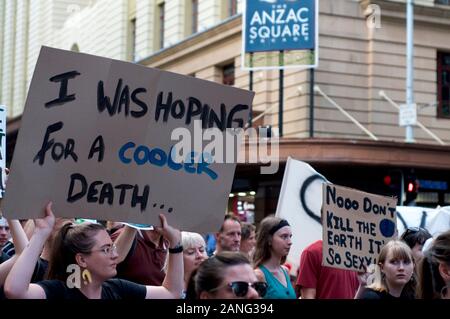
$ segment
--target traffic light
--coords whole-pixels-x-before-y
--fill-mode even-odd
[[[392,169],[387,172],[383,177],[383,183],[386,187],[384,192],[382,192],[386,195],[393,196],[397,197],[398,201],[398,205],[404,204],[400,202],[402,195],[403,190],[402,187],[402,182],[403,174],[400,170],[396,169]]]
[[[405,200],[404,205],[409,206],[414,206],[418,194],[419,184],[418,180],[415,175],[408,175],[405,182],[406,199]]]

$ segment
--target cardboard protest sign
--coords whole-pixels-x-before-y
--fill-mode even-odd
[[[210,162],[211,153],[204,151],[204,130],[213,128],[224,134],[227,128],[243,127],[247,120],[254,93],[240,89],[125,62],[79,53],[42,47],[29,90],[12,164],[7,194],[3,203],[4,214],[10,218],[31,218],[43,216],[46,203],[51,199],[56,216],[76,217],[159,225],[158,213],[166,213],[169,223],[184,230],[203,232],[217,230],[222,222],[235,169],[235,163]],[[185,145],[194,140],[194,151],[180,152],[180,143]],[[238,140],[235,149],[241,147]]]
[[[292,229],[293,235],[292,245],[287,260],[293,266],[291,273],[295,274],[299,264],[302,251],[309,245],[321,238],[322,234],[321,216],[322,196],[322,184],[328,180],[306,163],[289,157],[286,164],[282,185],[280,193],[276,212],[276,216],[287,220],[290,224]]]
[[[0,105],[0,198],[4,198],[5,186],[5,170],[4,170],[6,166],[6,108],[4,105]]]
[[[322,221],[323,229],[323,265],[338,268],[360,271],[372,264],[376,264],[378,255],[383,245],[392,239],[397,238],[396,227],[396,198],[375,195],[344,187],[326,183],[323,187]]]

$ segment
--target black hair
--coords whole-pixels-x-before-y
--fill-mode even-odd
[[[423,245],[427,239],[428,239],[432,237],[430,233],[426,229],[419,227],[413,227],[411,228],[407,228],[405,231],[401,236],[401,240],[403,240],[411,249],[415,247],[417,245],[415,244]]]
[[[198,300],[202,291],[210,291],[222,285],[224,278],[225,271],[228,267],[245,264],[250,265],[250,261],[244,254],[237,252],[224,251],[215,255],[204,261],[202,263],[192,275],[187,288],[187,295],[189,299],[192,299],[194,290],[195,292],[195,296]]]

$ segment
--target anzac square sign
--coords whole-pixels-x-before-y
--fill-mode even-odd
[[[248,0],[246,4],[243,22],[244,22],[243,31],[244,29],[243,49],[245,57],[245,67],[252,68],[256,68],[261,67],[262,60],[264,59],[267,67],[278,65],[293,66],[297,66],[317,63],[316,58],[310,54],[305,55],[307,52],[312,53],[317,50],[318,40],[318,15],[317,0]],[[272,52],[277,52],[284,51],[283,61],[281,63]]]

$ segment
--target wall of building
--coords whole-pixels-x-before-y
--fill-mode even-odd
[[[164,47],[173,46],[192,34],[187,31],[186,0],[155,0],[151,1],[129,0],[51,0],[45,1],[5,0],[0,2],[0,31],[3,36],[0,42],[0,103],[7,105],[9,118],[22,114],[27,91],[42,44],[43,45],[69,50],[75,47],[81,52],[93,54],[121,60],[138,61],[161,49],[155,43],[156,9],[158,3],[165,2],[165,16]],[[223,13],[228,0],[199,0],[199,32],[218,24],[225,17]],[[134,55],[131,46],[131,19],[136,19],[135,42]]]
[[[22,114],[27,89],[42,44],[70,50],[75,44],[79,51],[122,60],[147,61],[143,64],[219,82],[222,80],[221,67],[231,62],[235,63],[235,86],[249,89],[249,73],[240,69],[241,36],[240,31],[241,18],[230,18],[226,16],[228,0],[199,0],[198,34],[191,36],[187,30],[187,8],[185,0],[165,0],[165,48],[161,50],[155,46],[156,7],[161,0],[147,1],[125,0],[58,0],[46,1],[6,0],[0,2],[0,30],[4,36],[0,46],[0,103],[10,106],[8,116],[13,117]],[[405,133],[397,124],[398,120],[397,110],[378,95],[381,89],[397,103],[404,103],[406,82],[405,57],[405,1],[344,1],[320,0],[320,35],[319,66],[315,71],[316,84],[337,103],[382,140],[403,140]],[[450,6],[440,6],[436,11],[432,0],[415,1],[415,98],[419,106],[418,112],[420,121],[445,141],[450,142],[448,120],[436,118],[436,107],[421,107],[436,102],[436,53],[438,49],[450,51],[448,32],[450,28]],[[303,138],[309,136],[309,71],[285,70],[284,83],[284,136]],[[315,137],[368,138],[365,134],[325,99],[315,94]],[[256,93],[253,109],[258,112],[268,111],[262,122],[276,128],[278,124],[279,71],[256,71],[254,76],[253,88]],[[381,6],[381,28],[368,28],[363,10],[369,3]],[[417,142],[436,143],[417,127],[414,131]],[[136,19],[135,55],[130,47],[131,19]],[[238,11],[242,10],[242,1],[238,1]],[[225,21],[226,27],[216,26]],[[193,44],[189,46],[182,46],[187,41]],[[194,37],[202,40],[190,42]]]

